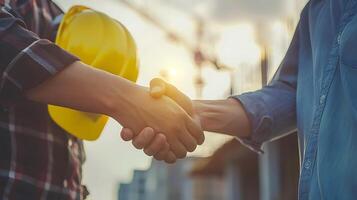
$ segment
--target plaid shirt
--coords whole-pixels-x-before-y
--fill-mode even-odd
[[[71,136],[59,127],[51,120],[47,111],[47,105],[26,100],[23,95],[26,90],[33,88],[54,75],[78,59],[60,48],[51,42],[55,36],[62,13],[60,9],[49,0],[16,0],[10,1],[0,0],[0,94],[0,200],[32,200],[47,199],[52,200],[83,199],[83,188],[81,184],[81,165],[85,160],[82,141]]]

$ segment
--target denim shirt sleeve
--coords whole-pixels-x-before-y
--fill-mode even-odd
[[[264,142],[273,140],[286,134],[296,129],[296,93],[299,50],[299,35],[300,23],[295,31],[295,33],[289,48],[282,62],[270,83],[263,88],[254,92],[243,93],[243,94],[230,97],[237,99],[243,106],[247,114],[251,124],[252,130],[252,135],[248,138],[238,138],[244,145],[257,152],[262,153],[261,147]]]

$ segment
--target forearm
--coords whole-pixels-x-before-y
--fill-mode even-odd
[[[195,113],[199,116],[203,130],[208,131],[216,132],[240,137],[249,137],[251,133],[251,126],[248,117],[245,112],[243,107],[237,100],[233,99],[228,99],[226,100],[197,100],[193,101]]]
[[[81,62],[75,62],[53,77],[40,85],[26,92],[26,96],[31,100],[48,104],[58,105],[89,112],[112,115],[114,107],[126,107],[125,99],[123,94],[128,94],[128,91],[136,85],[126,80],[106,72],[87,66]]]

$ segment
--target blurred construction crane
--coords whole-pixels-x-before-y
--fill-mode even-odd
[[[234,87],[235,83],[235,71],[234,67],[226,65],[220,62],[216,53],[208,52],[206,48],[208,44],[205,44],[203,39],[205,34],[204,30],[206,30],[208,24],[205,19],[193,11],[195,9],[187,9],[187,7],[182,4],[171,1],[162,1],[166,4],[175,8],[188,15],[192,18],[196,25],[195,42],[190,42],[188,41],[178,33],[164,25],[160,20],[156,18],[148,12],[147,6],[141,6],[136,3],[142,1],[124,0],[118,0],[123,4],[139,15],[145,20],[155,26],[166,34],[170,41],[180,44],[190,52],[197,69],[197,74],[194,81],[195,84],[197,97],[202,97],[202,90],[205,84],[202,75],[202,68],[205,66],[212,66],[218,70],[228,71],[230,75],[230,94],[234,94],[236,92]],[[268,76],[267,61],[269,54],[268,49],[265,44],[260,41],[260,45],[262,46],[261,59],[261,65],[262,85],[264,86],[268,81]],[[281,0],[274,0],[273,8],[270,15],[279,15],[285,7],[276,5],[284,5],[288,2]],[[226,7],[231,4],[234,5],[246,6],[246,10],[255,9],[259,9],[254,6],[256,4],[247,0],[244,1],[247,5],[238,2],[227,1]],[[292,16],[287,16],[286,23],[291,33],[295,28],[295,26],[297,17],[294,15]],[[291,0],[295,6],[300,8],[306,0]],[[238,18],[243,17],[239,14],[236,14]],[[257,14],[253,14],[253,16],[249,15],[251,18]],[[279,7],[278,11],[274,7]],[[261,20],[259,17],[257,20]],[[209,45],[213,45],[211,42]],[[259,0],[255,2],[262,1]]]
[[[167,27],[157,19],[148,13],[146,9],[139,6],[135,4],[128,0],[120,0],[120,2],[135,12],[144,19],[155,26],[166,34],[170,41],[181,44],[184,47],[190,52],[193,58],[194,62],[197,67],[197,74],[195,77],[194,83],[196,88],[197,97],[201,97],[204,85],[204,81],[202,75],[202,68],[204,64],[208,64],[214,67],[218,70],[223,70],[233,72],[233,68],[226,65],[220,63],[216,55],[209,54],[202,48],[205,26],[205,21],[201,17],[194,13],[189,13],[195,22],[196,26],[196,31],[195,35],[196,39],[196,43],[192,44],[179,34],[172,30]],[[235,84],[231,83],[231,95],[234,91],[233,86]]]

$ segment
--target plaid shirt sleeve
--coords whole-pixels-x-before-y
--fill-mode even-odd
[[[13,15],[3,6],[0,12],[0,84],[0,102],[11,103],[23,96],[23,92],[27,90],[35,87],[56,74],[67,66],[78,60],[78,58],[65,51],[48,40],[39,38],[36,34],[26,29],[24,23]]]

